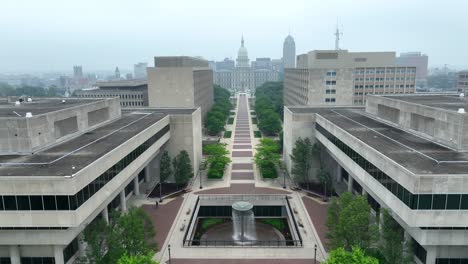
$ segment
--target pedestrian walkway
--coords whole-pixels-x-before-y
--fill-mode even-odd
[[[244,94],[240,94],[238,98],[238,102],[234,133],[234,139],[232,147],[232,155],[231,153],[232,162],[230,182],[232,184],[255,184],[255,179],[253,167],[253,159],[252,136],[251,121],[248,104],[248,97]]]

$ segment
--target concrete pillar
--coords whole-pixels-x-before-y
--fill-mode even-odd
[[[134,189],[134,195],[140,195],[139,182],[138,175],[133,179]]]
[[[339,164],[337,165],[338,169],[337,174],[337,179],[336,179],[338,183],[341,183],[343,181],[342,170],[341,166]]]
[[[427,254],[426,259],[426,263],[424,264],[436,264],[436,252],[435,248],[426,248]]]
[[[109,224],[109,220],[108,207],[106,206],[101,213],[103,218],[107,224]]]
[[[362,189],[362,196],[366,196],[367,198],[367,194],[368,194],[366,190],[363,188]]]
[[[352,194],[353,188],[353,179],[350,174],[349,176],[348,174],[348,192],[351,192]]]
[[[82,232],[78,234],[78,247],[79,256],[82,257],[86,255],[86,244],[84,234],[83,232]]]
[[[54,252],[55,264],[65,264],[64,259],[63,251],[64,247],[65,246],[59,245],[54,245]]]
[[[149,183],[150,181],[149,165],[149,164],[145,167],[144,171],[145,169],[145,183]]]
[[[125,189],[120,192],[120,204],[121,210],[122,212],[126,212],[127,210],[126,200]]]
[[[9,245],[9,251],[11,264],[21,264],[20,255],[20,253],[19,246],[15,245],[11,245],[10,247]]]
[[[380,208],[379,213],[378,221],[379,231],[381,231],[383,227],[384,216],[383,212],[383,208]]]

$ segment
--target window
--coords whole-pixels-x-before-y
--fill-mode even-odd
[[[333,71],[328,71],[326,74],[326,76],[336,76],[336,71],[332,70]]]
[[[327,79],[326,84],[327,85],[336,85],[336,81],[328,81]]]

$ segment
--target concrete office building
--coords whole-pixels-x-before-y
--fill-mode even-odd
[[[146,79],[147,77],[147,73],[146,69],[147,67],[147,63],[143,63],[141,62],[134,65],[134,78],[137,79]]]
[[[296,66],[296,48],[294,38],[290,35],[288,35],[285,39],[283,45],[283,60],[284,68],[295,68]]]
[[[73,263],[76,258],[84,254],[84,245],[80,242],[85,226],[98,217],[108,221],[109,210],[116,208],[123,211],[127,210],[127,201],[131,195],[137,195],[149,185],[157,181],[161,153],[167,149],[173,156],[181,150],[186,150],[189,154],[196,174],[201,158],[201,112],[199,108],[160,109],[146,108],[135,111],[121,111],[119,99],[68,99],[64,102],[60,99],[41,99],[19,104],[4,102],[0,103],[0,263],[23,264],[56,264]]]
[[[445,263],[466,263],[468,259],[468,159],[466,152],[468,147],[467,114],[458,109],[466,107],[465,101],[457,96],[432,95],[380,96],[368,96],[366,107],[319,107],[289,106],[284,109],[284,154],[287,169],[291,171],[292,162],[290,157],[295,141],[299,138],[309,138],[322,146],[322,153],[325,166],[334,179],[335,190],[339,193],[346,190],[356,193],[366,195],[374,213],[379,216],[382,208],[388,208],[393,217],[405,231],[405,240],[412,240],[415,251],[415,262],[428,264]]]
[[[117,81],[97,82],[95,87],[88,89],[83,89],[75,92],[76,96],[82,98],[106,98],[119,97],[121,106],[124,107],[135,107],[148,106],[148,86],[146,80],[115,80]]]
[[[400,66],[415,67],[416,67],[416,82],[420,85],[425,85],[428,73],[428,56],[419,52],[407,52],[405,53],[401,53],[400,56],[396,57],[396,65]]]
[[[213,104],[213,72],[208,66],[208,61],[202,59],[191,57],[182,56],[178,57],[155,57],[155,67],[148,67],[148,95],[150,107],[201,107],[202,117],[210,110]]]
[[[74,75],[73,75],[75,79],[83,78],[83,75],[82,66],[73,66],[73,69]]]
[[[415,67],[398,67],[394,65],[395,57],[395,52],[349,52],[345,50],[310,51],[310,53],[297,56],[297,67],[293,69],[285,69],[284,88],[284,99],[285,105],[363,105],[367,94],[388,94],[415,93]]]
[[[466,71],[461,71],[458,73],[457,88],[458,92],[466,94],[468,91],[468,70],[464,70]]]

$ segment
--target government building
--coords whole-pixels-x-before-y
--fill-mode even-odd
[[[381,208],[386,208],[404,231],[405,241],[410,241],[414,249],[414,261],[419,264],[468,263],[468,154],[468,127],[465,109],[466,105],[464,99],[458,96],[438,95],[367,95],[366,106],[286,106],[284,110],[284,156],[287,169],[291,173],[292,163],[290,156],[297,138],[308,138],[321,146],[323,164],[334,180],[335,191],[339,194],[345,191],[365,195],[372,209],[372,213],[380,220]]]
[[[345,50],[315,50],[297,56],[297,68],[285,68],[284,87],[284,105],[323,105],[327,106],[346,105],[364,105],[367,94],[411,94],[415,92],[416,72],[416,66],[399,66],[395,64],[395,52],[349,52]]]
[[[222,87],[230,90],[234,92],[249,92],[254,93],[256,87],[260,86],[266,82],[271,81],[278,81],[280,72],[275,66],[273,61],[269,58],[258,58],[250,64],[250,62],[247,49],[244,44],[244,40],[242,36],[241,42],[241,46],[238,51],[237,58],[235,64],[230,60],[226,59],[222,62],[216,62],[216,68],[214,74],[214,82]]]

